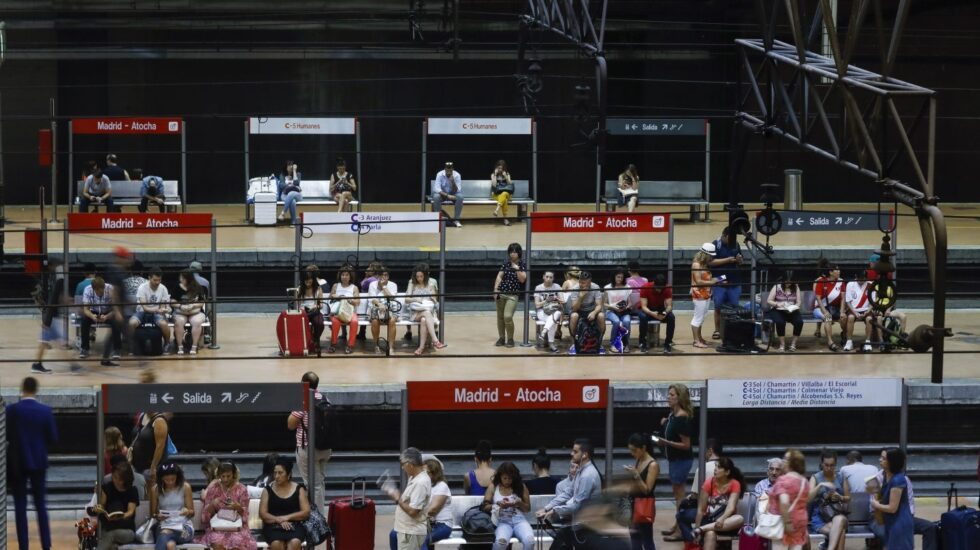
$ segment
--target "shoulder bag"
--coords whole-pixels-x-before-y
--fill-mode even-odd
[[[769,500],[766,494],[759,498],[757,505],[758,507],[757,522],[755,530],[756,535],[771,540],[782,540],[785,532],[785,526],[779,513],[774,514],[769,512]],[[791,514],[801,496],[807,481],[803,479],[797,496],[792,503],[790,507]]]
[[[341,299],[339,303],[338,309],[335,315],[340,322],[344,323],[349,323],[355,313],[355,308],[351,299]]]
[[[158,521],[154,518],[149,518],[135,531],[136,540],[142,544],[153,544],[155,540],[154,533],[154,529]]]

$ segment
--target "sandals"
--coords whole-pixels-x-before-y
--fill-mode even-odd
[[[419,348],[414,351],[414,355],[418,356],[422,356],[424,352],[423,348]]]
[[[327,350],[328,354],[332,354],[336,352],[336,348],[334,345],[330,345]]]
[[[794,345],[790,345],[790,346],[788,349],[789,352],[795,352],[797,351],[797,347]]]
[[[777,349],[778,352],[786,352],[786,348],[784,345],[780,345]]]
[[[717,340],[721,339],[721,336],[719,331],[714,331],[712,335],[712,339]]]
[[[346,346],[344,352],[346,354],[352,354],[353,351],[351,347],[350,346]]]
[[[710,347],[710,346],[704,343],[700,342],[694,342],[693,345],[694,347],[699,348],[705,349]]]
[[[841,348],[840,347],[837,343],[831,343],[829,347],[830,350],[834,352],[839,352]]]
[[[442,342],[436,341],[432,344],[435,349],[439,350],[443,349],[448,346]]]

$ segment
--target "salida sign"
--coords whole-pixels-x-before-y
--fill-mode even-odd
[[[568,409],[605,409],[607,405],[608,380],[539,380],[535,381],[463,381],[407,382],[409,411],[493,410],[512,410],[535,409],[553,410]]]
[[[182,127],[182,120],[177,118],[134,117],[107,117],[103,118],[72,119],[72,134],[179,134]]]
[[[532,232],[587,232],[591,233],[618,232],[669,232],[669,214],[629,214],[607,213],[568,213],[543,212],[531,214]]]
[[[211,214],[205,213],[182,214],[174,213],[69,213],[68,218],[68,228],[71,233],[168,233],[207,234],[211,232]]]

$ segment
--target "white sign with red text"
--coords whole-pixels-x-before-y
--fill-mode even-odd
[[[284,134],[313,135],[332,134],[355,135],[356,118],[295,118],[273,117],[251,117],[249,121],[249,134]]]
[[[530,135],[532,131],[532,118],[428,118],[428,134],[467,135]]]
[[[644,214],[599,213],[536,212],[531,214],[532,232],[573,232],[596,233],[619,232],[669,232],[669,214]]]

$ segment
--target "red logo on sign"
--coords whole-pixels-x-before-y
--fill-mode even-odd
[[[408,406],[410,411],[487,410],[518,410],[529,409],[550,410],[573,409],[603,409],[607,407],[608,380],[536,380],[532,381],[461,381],[407,382]]]
[[[619,232],[669,232],[669,214],[628,214],[606,213],[580,213],[543,212],[531,214],[532,232],[588,232],[592,233]]]
[[[71,233],[166,233],[207,234],[211,232],[212,215],[208,213],[180,214],[137,213],[71,213],[68,217],[68,228]]]
[[[107,117],[103,118],[72,119],[72,134],[178,134],[182,129],[182,119],[145,117],[132,118],[128,117]]]

